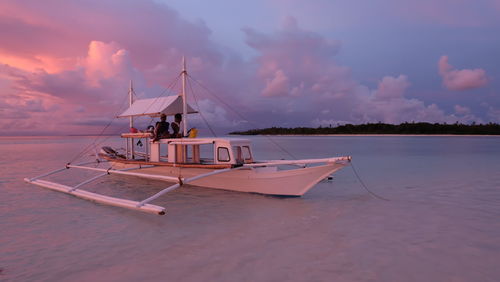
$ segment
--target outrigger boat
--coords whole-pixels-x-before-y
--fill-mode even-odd
[[[126,140],[126,150],[124,155],[109,147],[102,147],[95,161],[76,164],[67,163],[63,168],[32,178],[25,178],[25,181],[39,186],[103,204],[121,207],[160,215],[165,214],[165,208],[149,203],[167,193],[188,184],[209,188],[273,195],[292,196],[301,196],[322,180],[349,164],[351,160],[350,156],[315,159],[258,161],[254,159],[250,140],[239,138],[197,138],[193,133],[188,137],[153,140],[151,132],[143,133],[124,133],[120,136]],[[171,185],[142,201],[136,201],[113,197],[82,190],[81,187],[95,180],[110,174],[127,175],[170,182]],[[129,118],[130,128],[134,127],[134,118],[142,116],[156,117],[161,114],[172,115],[181,112],[183,116],[183,136],[188,136],[188,114],[197,112],[186,101],[186,80],[187,74],[185,61],[183,58],[182,83],[182,92],[177,96],[133,100],[132,84],[129,91],[129,108],[118,117]],[[40,179],[68,169],[80,169],[100,172],[101,173],[74,186],[70,186]],[[145,149],[142,153],[136,150],[135,143],[138,139],[145,140]],[[103,163],[107,167],[97,167]]]

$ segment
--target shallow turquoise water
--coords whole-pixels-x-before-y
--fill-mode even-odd
[[[0,138],[0,281],[241,281],[498,281],[500,253],[500,137],[400,136],[360,136],[306,137],[293,136],[272,138],[298,159],[344,155],[353,155],[353,165],[370,189],[391,201],[378,200],[364,191],[349,166],[337,173],[331,182],[321,182],[302,198],[282,198],[190,187],[177,190],[153,202],[167,208],[166,216],[156,216],[97,204],[27,184],[21,180],[62,166],[91,141],[91,137]],[[140,200],[169,185],[162,182],[126,177],[111,176],[89,185],[88,190]],[[255,156],[260,159],[287,158],[267,137],[252,137]],[[86,173],[69,172],[56,180],[72,184]],[[118,139],[110,139],[108,143],[117,144]]]

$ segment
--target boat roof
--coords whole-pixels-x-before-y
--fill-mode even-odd
[[[175,96],[170,96],[154,98],[144,99],[139,99],[133,102],[131,106],[121,114],[116,117],[149,116],[153,117],[157,117],[162,114],[169,115],[174,115],[178,113],[183,113],[183,107],[182,98],[179,94]],[[187,108],[188,113],[197,113],[188,103]]]
[[[237,143],[243,143],[248,144],[252,142],[248,139],[240,138],[224,138],[216,137],[212,138],[208,137],[203,137],[201,138],[174,138],[160,139],[160,143],[179,144],[186,144],[193,145],[208,144],[216,142],[225,142],[234,144]]]

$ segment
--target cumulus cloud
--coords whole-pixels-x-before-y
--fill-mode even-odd
[[[79,132],[99,131],[102,121],[113,117],[126,96],[129,80],[133,79],[140,96],[155,96],[164,91],[159,85],[167,86],[179,73],[182,54],[186,55],[192,72],[212,70],[215,74],[222,63],[221,56],[214,43],[209,40],[210,30],[201,22],[192,23],[185,20],[167,6],[153,1],[87,1],[85,5],[75,2],[61,2],[49,0],[44,3],[36,1],[7,1],[0,1],[0,32],[4,35],[0,39],[0,84],[3,103],[0,107],[1,125],[17,132],[27,125],[33,127],[30,132],[43,131],[50,134],[54,131]],[[149,15],[136,21],[138,15]],[[38,124],[35,120],[44,120],[44,124]],[[210,81],[216,81],[216,74]]]
[[[388,76],[384,77],[379,83],[378,88],[374,93],[375,99],[380,100],[389,100],[393,99],[402,98],[406,90],[410,85],[407,76],[403,75],[399,75],[398,77],[394,77]]]
[[[455,105],[454,108],[456,114],[461,115],[466,115],[471,113],[469,112],[471,112],[469,108],[464,106],[459,105]]]
[[[487,114],[491,121],[493,122],[500,123],[500,109],[492,107],[493,106],[486,105],[487,109]]]
[[[271,111],[263,116],[275,115],[279,119],[295,119],[295,125],[326,125],[340,123],[378,122],[398,123],[410,121],[451,122],[459,121],[460,117],[453,114],[447,114],[435,103],[427,104],[415,97],[409,98],[407,92],[411,85],[407,75],[387,76],[381,78],[376,89],[371,89],[354,80],[348,67],[339,65],[335,60],[341,44],[336,41],[326,39],[318,34],[302,30],[294,19],[288,18],[281,29],[271,34],[263,34],[251,29],[246,29],[247,42],[258,54],[254,62],[257,67],[257,85],[260,85],[260,94],[269,100],[266,102],[272,106],[276,103],[280,104],[279,110],[287,116],[281,116],[268,106],[264,105],[258,106]]]
[[[328,93],[349,86],[344,83],[349,75],[349,70],[335,65],[334,58],[340,48],[340,42],[327,39],[315,33],[303,30],[298,25],[294,18],[288,17],[284,22],[281,29],[271,34],[264,34],[249,28],[244,29],[247,44],[255,50],[258,54],[254,61],[258,68],[257,75],[261,82],[261,95],[274,97],[299,96],[306,95],[312,92]]]
[[[296,19],[289,17],[276,32],[265,33],[249,28],[243,30],[247,43],[256,53],[255,57],[244,60],[236,53],[213,42],[210,37],[210,31],[204,23],[187,21],[167,6],[154,1],[105,1],[89,0],[84,6],[76,2],[43,1],[20,1],[6,0],[0,2],[0,32],[9,36],[0,38],[0,117],[0,126],[4,133],[23,131],[30,133],[78,132],[85,133],[99,132],[101,125],[114,116],[122,105],[127,92],[129,80],[133,78],[139,97],[153,97],[163,92],[163,88],[171,83],[178,74],[182,55],[187,55],[190,74],[219,96],[223,104],[192,84],[197,92],[200,108],[209,122],[218,127],[243,127],[238,121],[243,116],[251,121],[252,127],[313,125],[322,123],[382,121],[386,122],[421,121],[445,121],[472,115],[461,110],[448,115],[434,103],[427,104],[415,97],[407,98],[411,83],[406,75],[382,77],[377,88],[372,89],[358,82],[352,77],[350,68],[340,65],[335,59],[341,47],[340,42],[301,28]],[[138,15],[148,15],[138,20],[130,20]],[[192,120],[194,124],[203,122],[199,118]],[[455,71],[446,67],[447,73]]]
[[[438,63],[439,74],[443,77],[443,84],[447,89],[460,91],[478,88],[485,86],[488,82],[487,78],[486,73],[483,69],[466,69],[458,70],[448,63],[448,56],[442,56]]]
[[[87,77],[93,85],[98,85],[100,79],[113,77],[114,76],[122,76],[131,77],[131,75],[122,72],[133,69],[132,68],[127,51],[118,47],[116,43],[112,42],[108,44],[98,41],[91,41],[89,47],[88,54],[83,63]]]
[[[414,98],[405,98],[406,89],[411,85],[406,75],[399,75],[398,77],[386,76],[379,83],[377,89],[359,96],[359,103],[355,109],[355,115],[358,115],[358,118],[365,122],[379,121],[389,123],[397,123],[413,121],[437,121],[442,122],[448,120],[445,114],[435,103],[427,106],[421,101]]]
[[[280,69],[274,73],[273,77],[272,77],[266,81],[266,86],[262,92],[263,97],[264,96],[285,96],[290,95],[289,79],[284,72]]]

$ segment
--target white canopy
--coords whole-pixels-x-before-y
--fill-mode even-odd
[[[155,117],[159,116],[163,113],[167,115],[173,115],[183,112],[183,105],[181,96],[165,96],[167,97],[162,97],[146,99],[139,99],[133,102],[131,106],[121,114],[117,117],[144,116],[148,116]],[[188,113],[198,113],[189,105],[187,105],[187,109]]]

